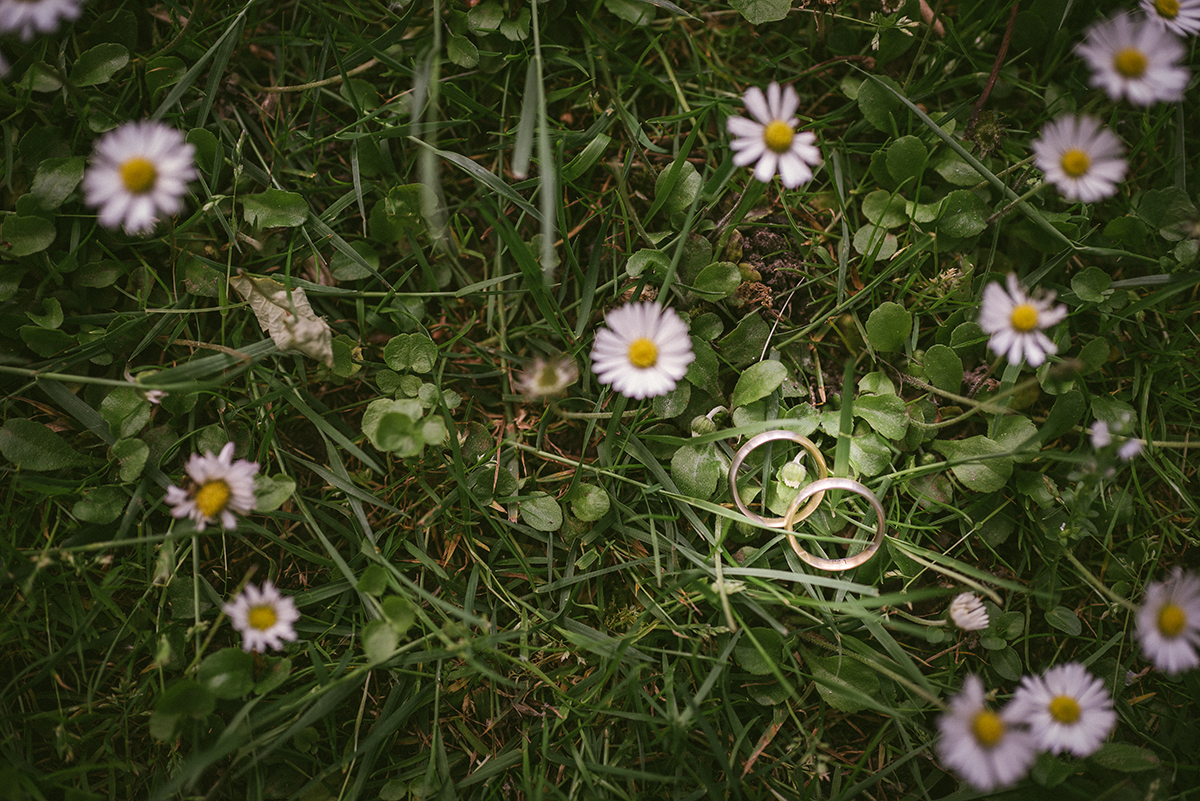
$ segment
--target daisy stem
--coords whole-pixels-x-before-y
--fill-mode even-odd
[[[1137,607],[1128,600],[1108,588],[1083,565],[1069,548],[1062,550],[1068,560],[1088,583],[1099,593],[1114,603],[1122,606],[1132,612],[1137,612]]]
[[[986,221],[986,224],[990,226],[998,219],[1006,215],[1014,209],[1040,192],[1047,183],[1043,182],[1038,184],[1031,189],[991,215]]]

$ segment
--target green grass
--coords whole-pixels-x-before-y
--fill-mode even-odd
[[[1195,799],[1200,678],[1153,671],[1132,636],[1144,588],[1176,566],[1196,568],[1196,482],[1189,440],[1197,415],[1196,97],[1141,109],[1106,99],[1071,50],[1091,21],[1124,5],[1045,2],[1023,8],[976,142],[961,138],[1009,23],[1006,3],[942,2],[945,37],[895,23],[921,17],[916,1],[885,17],[874,3],[802,4],[781,21],[754,26],[724,2],[681,2],[687,17],[629,0],[454,3],[201,2],[192,6],[92,1],[78,24],[31,42],[0,40],[13,71],[0,89],[3,165],[0,373],[4,385],[0,557],[0,783],[11,798],[678,798],[931,799],[979,797],[936,760],[937,715],[971,672],[1006,701],[1022,675],[1080,660],[1110,687],[1120,720],[1105,752],[1085,760],[1044,756],[1010,798]],[[883,499],[889,535],[879,557],[844,575],[809,570],[778,533],[751,526],[733,509],[724,470],[743,438],[781,425],[810,433],[837,475],[858,477]],[[38,171],[89,153],[101,130],[149,116],[179,128],[197,146],[199,174],[184,212],[142,240],[100,228],[76,187],[37,206]],[[587,369],[594,333],[607,310],[649,291],[690,320],[699,358],[675,393],[644,403],[614,397]],[[774,80],[794,85],[826,162],[804,189],[760,186],[732,163],[724,119],[743,112],[741,93]],[[1087,206],[1065,202],[1031,164],[1029,144],[1045,122],[1074,109],[1100,116],[1127,145],[1131,171],[1115,197]],[[1036,371],[996,362],[975,322],[984,285],[1013,271],[1070,307],[1052,364]],[[175,522],[162,499],[190,456],[229,442],[261,466],[260,509],[229,532]],[[334,365],[278,351],[229,281],[242,273],[301,288],[335,333]],[[247,582],[271,579],[303,612],[296,643],[243,664],[224,650],[241,644],[220,608]],[[431,441],[410,455],[377,448],[363,430],[369,403],[411,397]],[[563,354],[577,362],[581,378],[554,402],[523,399],[514,382],[533,359]],[[1092,450],[1088,428],[1127,413],[1147,448],[1130,464]],[[832,538],[866,511],[847,496],[804,526],[806,547],[839,555]],[[964,588],[988,600],[993,627],[966,635],[936,624]],[[740,377],[764,359],[783,363],[789,378],[755,401],[733,404]],[[274,228],[253,224],[254,195],[288,192],[302,215]],[[106,80],[81,80],[83,54],[117,44],[130,58]],[[739,265],[737,294],[712,291],[699,271],[715,261]],[[757,487],[798,450],[778,443],[745,473]],[[170,392],[152,407],[126,380]],[[214,675],[242,685],[213,698]],[[256,201],[287,218],[277,194]],[[41,247],[22,225],[54,233]]]

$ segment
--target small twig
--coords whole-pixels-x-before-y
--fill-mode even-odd
[[[301,85],[283,86],[262,86],[243,76],[236,75],[237,82],[257,91],[269,93],[280,93],[301,92],[336,84],[343,81],[343,75],[340,74],[329,78]],[[352,77],[366,71],[378,63],[378,59],[372,58],[347,72],[345,77]]]
[[[219,345],[190,340],[180,339],[175,339],[172,343],[198,348],[214,350],[236,358],[245,363],[252,361],[251,357],[234,349]]]
[[[1006,56],[1011,39],[1019,6],[1019,0],[1014,0],[1012,5],[1008,22],[1000,47],[987,82],[973,109],[964,133],[964,138],[970,140],[977,125],[980,114],[990,95],[998,76],[998,74]]]

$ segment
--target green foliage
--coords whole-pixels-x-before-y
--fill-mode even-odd
[[[967,129],[1008,28],[1009,6],[945,4],[937,32],[910,0],[899,9],[759,0],[717,4],[640,0],[238,4],[218,0],[193,10],[85,2],[79,20],[28,41],[6,40],[4,207],[0,212],[0,342],[4,621],[5,777],[17,795],[40,798],[145,797],[389,798],[594,797],[944,798],[968,793],[937,754],[937,715],[971,672],[1004,702],[1024,676],[1069,661],[1083,662],[1112,692],[1120,723],[1089,759],[1045,756],[1009,794],[1183,798],[1195,783],[1195,676],[1167,677],[1136,644],[1137,608],[1148,587],[1197,548],[1194,446],[1197,133],[1193,102],[1139,107],[1105,100],[1072,49],[1099,11],[1055,0],[1020,11],[996,82]],[[881,498],[888,535],[878,555],[850,573],[810,569],[779,530],[749,523],[730,496],[729,466],[751,436],[778,427],[810,437],[834,476],[858,478]],[[185,133],[197,167],[178,210],[141,238],[101,226],[82,189],[95,141],[124,122],[151,118]],[[642,299],[674,308],[687,322],[694,359],[671,391],[642,400],[613,397],[589,366],[595,331],[609,309]],[[802,188],[760,183],[731,159],[727,119],[745,115],[743,92],[789,82],[800,96],[796,130],[814,133],[824,162]],[[1029,158],[1038,129],[1068,110],[1087,109],[1121,137],[1131,166],[1116,195],[1088,205],[1064,199]],[[984,287],[1011,272],[1067,308],[1067,319],[1046,331],[1058,350],[1037,370],[997,357],[977,320]],[[229,443],[257,466],[253,512],[197,532],[164,502],[168,486],[196,493],[188,459]],[[744,459],[735,489],[757,514],[781,515],[818,467],[797,443],[778,439]],[[303,614],[280,652],[248,653],[221,610],[242,584],[269,577]],[[843,557],[869,536],[873,514],[856,494],[829,491],[794,534],[808,552]],[[580,378],[554,399],[521,395],[520,372],[538,358],[577,367]],[[992,624],[974,633],[944,625],[949,599],[966,588],[984,596]],[[1093,444],[1097,420],[1109,425],[1111,444]],[[1133,437],[1144,445],[1136,459],[1118,455]]]

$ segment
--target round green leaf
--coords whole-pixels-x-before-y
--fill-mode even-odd
[[[114,522],[121,514],[128,500],[126,494],[116,487],[99,487],[89,492],[72,507],[72,514],[81,521],[105,525]]]
[[[14,417],[6,421],[0,431],[0,454],[23,470],[50,471],[91,464],[91,460],[73,450],[62,437],[44,425],[27,419]]]
[[[371,664],[377,664],[390,658],[396,651],[399,640],[399,636],[394,627],[386,620],[372,620],[364,629],[362,635],[362,644],[368,660]]]
[[[201,686],[218,699],[230,699],[242,697],[254,688],[254,665],[252,657],[242,649],[233,647],[224,649],[208,656],[201,663],[198,670],[198,678]]]
[[[415,620],[415,608],[411,601],[403,597],[395,595],[390,595],[382,600],[381,608],[385,618],[398,635],[403,635],[413,624]]]
[[[670,264],[670,257],[660,251],[651,249],[640,249],[627,260],[625,269],[628,276],[632,278],[639,278],[647,269],[651,269],[651,276],[664,275]]]
[[[766,397],[780,387],[787,376],[787,367],[778,361],[766,360],[752,365],[743,372],[736,385],[730,402],[733,407],[743,406]]]
[[[683,161],[676,164],[672,164],[662,170],[656,179],[655,192],[656,200],[666,189],[667,180],[674,170],[675,176],[675,181],[662,203],[661,208],[669,213],[673,213],[683,211],[689,208],[701,189],[702,179],[695,167],[689,161]]]
[[[979,492],[996,492],[1005,486],[1012,474],[1013,466],[1013,459],[1007,456],[1007,449],[996,442],[982,435],[960,440],[936,440],[931,447],[951,460],[967,460],[950,468],[957,479],[969,489]],[[980,461],[969,461],[971,458],[985,457]]]
[[[129,51],[122,45],[110,42],[100,44],[82,53],[72,68],[70,74],[70,82],[79,87],[98,85],[108,82],[115,74],[126,66],[130,60]]]
[[[478,49],[468,38],[458,35],[451,35],[447,42],[447,54],[451,62],[460,67],[470,69],[478,65],[479,59]]]
[[[603,488],[589,484],[579,484],[576,488],[571,504],[572,511],[577,518],[586,522],[593,522],[603,517],[610,510],[610,499],[608,494]]]
[[[423,334],[399,334],[388,341],[384,349],[384,360],[390,368],[397,371],[408,370],[419,373],[429,373],[436,363],[437,349],[431,339]]]
[[[1105,292],[1109,290],[1111,283],[1111,276],[1104,270],[1098,267],[1092,266],[1080,272],[1071,279],[1071,288],[1081,300],[1099,303],[1104,300]]]
[[[121,439],[129,438],[140,432],[150,419],[152,406],[137,388],[131,387],[117,387],[107,394],[101,402],[99,411],[101,416],[108,424],[113,435]]]
[[[1091,755],[1090,760],[1103,767],[1113,770],[1126,773],[1139,772],[1158,768],[1162,762],[1152,751],[1127,743],[1110,742],[1103,745],[1098,751]]]
[[[1051,626],[1072,636],[1079,636],[1082,630],[1082,623],[1071,609],[1061,606],[1057,606],[1045,612],[1045,619]]]
[[[269,189],[263,193],[242,197],[244,215],[247,222],[260,228],[289,227],[298,227],[306,221],[308,214],[308,205],[301,194],[275,189]]]
[[[910,312],[900,304],[885,301],[871,313],[866,324],[867,335],[872,347],[881,352],[897,351],[903,348],[912,331],[912,317]]]
[[[898,239],[894,234],[886,233],[882,227],[872,224],[861,228],[854,234],[853,245],[856,251],[864,256],[871,255],[876,261],[884,261],[891,258],[896,252],[898,248]]]
[[[16,257],[30,255],[44,250],[52,244],[57,236],[54,224],[40,216],[27,216],[11,215],[4,218],[2,230],[2,239],[10,247],[9,254]]]
[[[862,82],[857,93],[857,103],[865,118],[880,131],[890,134],[895,130],[895,121],[892,114],[900,108],[900,102],[895,95],[880,83],[885,83],[899,90],[899,85],[889,78],[878,76],[871,76]]]
[[[720,475],[720,466],[712,445],[695,446],[688,444],[679,448],[671,458],[671,477],[683,494],[700,499],[707,499],[713,495],[716,489]]]
[[[883,395],[863,395],[855,400],[853,408],[854,415],[863,419],[876,431],[890,440],[898,440],[904,437],[910,421],[906,405],[903,399],[894,394]]]
[[[377,596],[381,595],[386,591],[388,584],[388,574],[385,568],[377,564],[371,564],[364,571],[356,586],[358,591]]]
[[[937,224],[937,232],[942,235],[957,238],[964,238],[980,234],[987,226],[987,221],[991,214],[991,210],[974,192],[964,189],[952,191],[944,200]]]
[[[149,446],[140,439],[123,439],[116,442],[112,447],[112,454],[118,461],[120,465],[119,472],[120,480],[124,482],[133,482],[141,475],[149,455]]]
[[[716,262],[704,268],[697,277],[693,288],[697,295],[706,300],[715,301],[731,296],[735,293],[742,282],[741,270],[737,265],[731,262]]]
[[[775,629],[763,627],[750,628],[748,634],[742,637],[734,648],[734,656],[743,669],[755,675],[769,675],[777,668],[783,653],[783,638]],[[753,634],[753,641],[748,635]]]
[[[556,500],[545,492],[538,491],[531,494],[531,496],[519,504],[520,515],[523,522],[536,530],[547,532],[557,531],[562,525],[563,517],[561,508]]]
[[[962,360],[959,356],[950,346],[935,344],[925,352],[924,366],[931,383],[938,388],[951,393],[958,394],[961,387],[963,375],[963,365]]]
[[[87,159],[82,156],[45,159],[38,167],[30,192],[43,209],[53,210],[59,207],[82,180]]]
[[[884,228],[895,228],[908,222],[908,215],[905,209],[906,204],[904,198],[880,188],[870,193],[863,198],[862,205],[863,214],[873,223]]]
[[[898,138],[888,149],[886,156],[886,166],[893,179],[900,183],[911,180],[915,182],[924,171],[928,157],[928,150],[922,141],[914,136],[909,135]]]
[[[1021,678],[1023,671],[1021,660],[1016,651],[1008,646],[990,653],[990,666],[1001,676],[1009,681],[1017,681]]]
[[[152,95],[156,95],[164,89],[178,82],[186,72],[188,66],[182,59],[172,56],[164,56],[153,59],[146,64],[145,73],[146,84]]]

